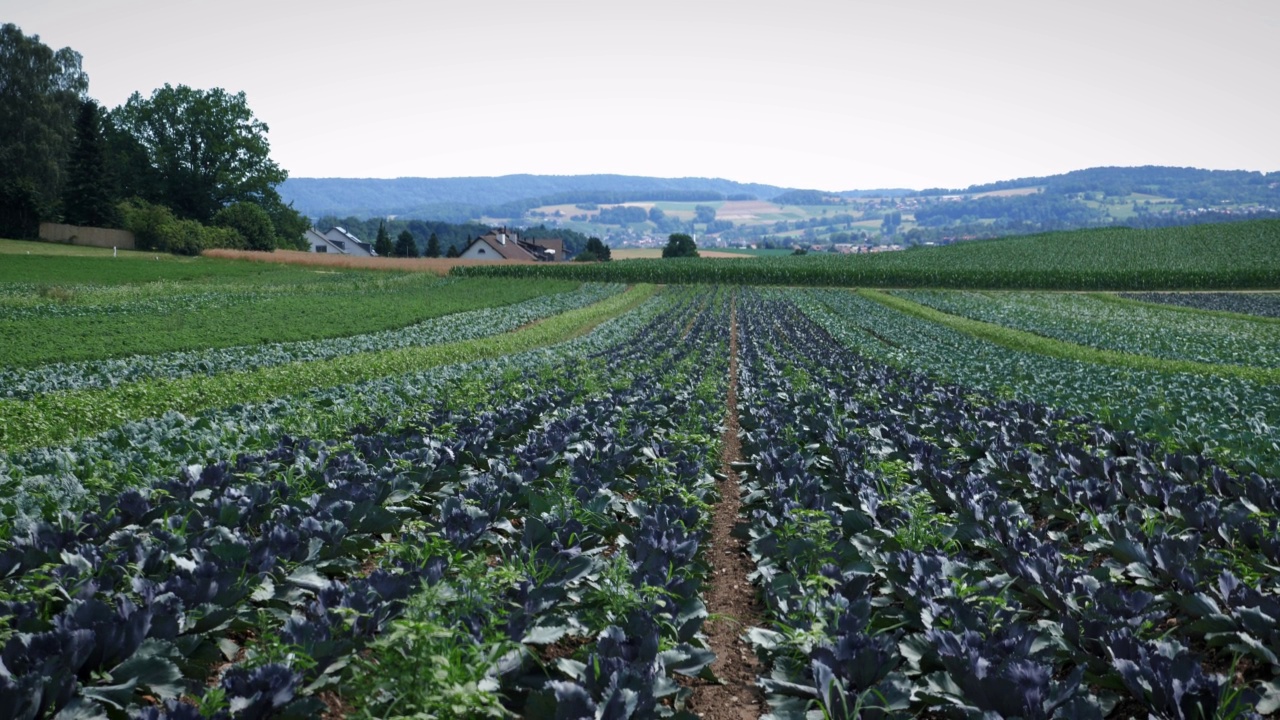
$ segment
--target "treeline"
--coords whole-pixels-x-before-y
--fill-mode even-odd
[[[1031,232],[1085,227],[1109,222],[1109,216],[1099,209],[1065,196],[1044,193],[1008,197],[992,196],[953,202],[938,202],[922,205],[914,210],[915,221],[922,227],[941,227],[952,224],[968,225],[986,219],[993,221],[992,229],[1021,232]]]
[[[137,91],[121,106],[106,111],[87,95],[89,85],[80,54],[68,47],[55,51],[11,23],[0,26],[0,237],[35,238],[42,220],[132,230],[141,249],[193,254],[210,247],[270,250],[278,246],[303,247],[302,235],[309,221],[283,201],[276,189],[288,174],[270,158],[266,124],[255,118],[243,93],[166,85],[145,97]]]
[[[476,238],[494,231],[495,227],[477,222],[451,223],[437,220],[365,218],[351,216],[340,218],[329,214],[318,219],[314,225],[323,230],[341,226],[363,241],[375,243],[381,234],[398,242],[400,237],[407,232],[416,250],[413,255],[395,250],[381,254],[394,255],[427,256],[431,238],[435,237],[440,257],[456,257]],[[573,257],[587,248],[589,238],[581,233],[568,229],[549,229],[543,225],[518,230],[520,236],[528,239],[559,238],[563,240],[566,256]]]
[[[823,205],[839,205],[844,204],[843,199],[834,194],[817,190],[793,190],[781,194],[773,198],[773,202],[779,205],[816,206]]]

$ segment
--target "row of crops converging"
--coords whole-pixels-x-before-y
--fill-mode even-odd
[[[756,570],[742,588],[762,599],[764,622],[741,633],[766,670],[759,679],[774,718],[1247,718],[1280,710],[1280,495],[1276,480],[1189,454],[1173,455],[1125,430],[1038,404],[940,383],[858,354],[785,291],[693,287],[668,290],[584,336],[510,361],[441,369],[408,410],[374,382],[325,389],[318,399],[297,398],[290,412],[337,413],[346,404],[363,408],[344,429],[314,440],[261,425],[247,442],[234,429],[254,408],[215,409],[150,441],[146,464],[97,462],[93,484],[25,511],[23,531],[0,534],[0,718],[94,718],[527,717],[560,719],[686,717],[698,689],[718,680],[703,628],[715,562],[708,551],[711,520],[723,486],[721,443],[730,384],[736,384],[742,445],[743,531]],[[110,455],[111,433],[80,441],[81,456]],[[36,466],[57,449],[36,449],[10,463]],[[199,464],[181,463],[183,442],[199,447]],[[737,376],[730,377],[731,335],[737,332]]]

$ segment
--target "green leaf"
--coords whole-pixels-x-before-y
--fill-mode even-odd
[[[551,626],[538,626],[530,629],[522,639],[521,642],[525,644],[546,645],[551,644],[559,640],[569,632],[570,627],[566,625],[555,625]]]

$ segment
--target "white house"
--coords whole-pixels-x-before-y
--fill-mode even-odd
[[[555,262],[565,260],[563,242],[560,238],[538,239],[526,240],[504,227],[475,239],[459,254],[460,259],[499,261],[536,261]]]
[[[310,252],[339,254],[357,256],[376,256],[377,254],[371,244],[362,241],[343,228],[335,227],[322,234],[313,229],[308,229],[304,235],[309,247]]]

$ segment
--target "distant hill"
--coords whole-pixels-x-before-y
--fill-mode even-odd
[[[525,227],[539,225],[601,237],[614,244],[643,244],[672,232],[691,232],[719,244],[783,247],[829,244],[910,244],[1114,225],[1154,227],[1280,216],[1280,172],[1226,171],[1173,167],[1094,167],[1051,176],[1022,178],[957,189],[814,190],[789,188],[711,178],[661,178],[605,174],[566,176],[524,175],[458,178],[343,179],[291,178],[280,187],[282,197],[307,216],[368,219],[394,216],[402,219],[457,223],[505,223]],[[641,207],[615,208],[624,202]]]
[[[963,190],[940,190],[922,191],[920,195],[941,194],[976,194],[1030,187],[1042,187],[1046,193],[1060,195],[1079,193],[1101,193],[1106,197],[1125,197],[1136,194],[1199,202],[1206,205],[1229,203],[1237,204],[1274,202],[1280,195],[1280,172],[1265,173],[1239,170],[1212,170],[1184,167],[1152,166],[1131,167],[1095,167],[1052,176],[1024,178],[971,186]]]
[[[382,216],[393,215],[460,222],[486,216],[501,216],[543,205],[581,202],[608,203],[651,200],[721,201],[729,197],[769,199],[784,192],[787,188],[710,178],[661,178],[604,174],[594,175],[553,176],[521,174],[495,177],[365,179],[341,178],[290,178],[278,188],[282,197],[299,211],[313,218],[324,215],[347,216]]]

